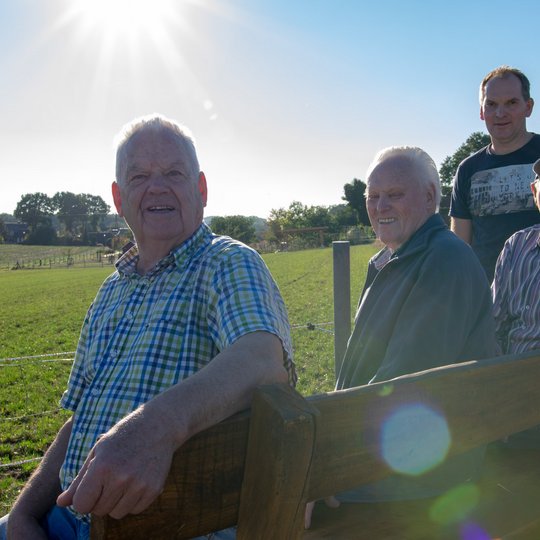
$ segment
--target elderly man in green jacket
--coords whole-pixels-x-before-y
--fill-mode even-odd
[[[448,229],[438,212],[441,193],[439,176],[434,162],[426,152],[416,147],[392,147],[381,151],[368,169],[366,194],[368,214],[375,233],[384,247],[369,262],[366,282],[361,295],[355,323],[338,377],[336,389],[344,389],[381,381],[443,365],[494,356],[497,352],[489,285],[485,273],[471,248]],[[345,502],[360,502],[413,499],[435,496],[477,475],[483,459],[484,447],[424,468],[421,474],[401,471],[381,481],[338,495],[338,499]],[[306,512],[306,526],[310,523],[311,504]]]

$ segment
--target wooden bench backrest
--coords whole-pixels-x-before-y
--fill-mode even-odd
[[[288,536],[272,536],[271,531],[276,529],[276,525],[265,528],[265,518],[271,523],[274,515],[269,515],[270,510],[280,517],[281,526],[287,530],[296,521],[291,514],[290,499],[281,500],[279,496],[289,490],[293,493],[302,492],[306,481],[306,471],[292,471],[289,465],[301,455],[303,461],[308,462],[312,452],[314,429],[313,415],[315,411],[307,401],[286,385],[265,386],[257,393],[259,406],[256,412],[241,413],[193,437],[175,453],[169,475],[163,492],[153,504],[143,513],[117,520],[107,517],[92,516],[91,540],[119,540],[186,539],[235,525],[239,522],[240,500],[245,501],[244,510],[247,538],[262,538],[261,531],[269,538],[284,538]],[[249,501],[262,501],[263,496],[267,502],[267,511],[262,519],[251,515]],[[250,417],[255,418],[251,423],[261,426],[272,442],[272,447],[258,446],[264,438],[256,435],[257,430],[250,431]],[[304,512],[299,500],[294,507],[294,515]],[[249,438],[251,465],[246,465]],[[263,483],[264,494],[257,491]],[[250,492],[255,486],[255,494]]]
[[[172,539],[187,538],[234,525],[237,521],[246,454],[249,426],[249,413],[241,413],[193,437],[175,453],[170,471],[163,493],[145,512],[118,520],[107,517],[92,516],[91,539],[142,540],[155,538]]]
[[[384,477],[391,471],[380,457],[382,452],[381,443],[382,430],[386,420],[405,406],[419,404],[438,413],[447,423],[451,439],[448,456],[455,455],[533,426],[540,423],[540,352],[509,356],[448,366],[398,378],[386,383],[380,383],[307,399],[318,408],[317,433],[311,467],[311,477],[308,498],[314,499]]]
[[[505,357],[443,367],[377,384],[305,398],[284,385],[262,387],[256,394],[251,412],[236,416],[193,438],[176,453],[164,493],[144,513],[119,520],[93,517],[91,540],[110,538],[121,540],[189,538],[238,523],[238,539],[302,538],[303,533],[303,515],[306,502],[382,478],[392,471],[382,458],[381,440],[383,426],[394,413],[412,405],[412,411],[435,411],[447,426],[451,441],[447,455],[454,455],[540,423],[540,352],[512,357]],[[414,412],[405,419],[413,427],[416,421]]]

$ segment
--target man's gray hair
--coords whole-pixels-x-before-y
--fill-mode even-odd
[[[190,164],[194,178],[198,177],[200,170],[194,140],[190,130],[177,122],[162,115],[158,114],[151,114],[151,115],[140,117],[124,125],[114,140],[116,151],[116,169],[115,173],[117,182],[121,182],[121,170],[122,166],[125,161],[125,154],[130,141],[137,134],[144,131],[170,131],[186,149],[190,159]]]
[[[409,162],[412,167],[414,167],[418,175],[415,179],[424,183],[425,186],[434,186],[435,194],[436,211],[438,212],[441,198],[441,192],[440,177],[433,159],[422,149],[418,147],[404,146],[392,146],[379,151],[368,168],[366,175],[366,182],[369,183],[369,179],[374,169],[380,164],[389,159],[399,157]]]

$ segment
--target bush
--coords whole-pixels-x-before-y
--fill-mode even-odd
[[[50,225],[38,225],[35,230],[28,234],[25,240],[25,244],[36,245],[55,245],[57,242],[57,235],[55,229]]]

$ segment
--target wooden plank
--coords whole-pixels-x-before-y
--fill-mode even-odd
[[[333,255],[333,287],[334,309],[334,352],[335,376],[337,381],[346,350],[348,340],[351,334],[351,318],[350,265],[350,242],[346,241],[332,241]]]
[[[315,444],[308,498],[313,500],[382,478],[392,471],[382,457],[383,430],[392,416],[410,406],[411,416],[405,420],[413,426],[420,421],[415,415],[420,410],[430,411],[446,424],[451,438],[447,456],[454,455],[540,423],[540,352],[536,352],[444,367],[398,378],[388,382],[307,398],[322,413],[316,420],[317,439]],[[394,438],[402,437],[404,432],[398,430]]]
[[[137,515],[130,515],[120,520],[104,517],[92,516],[91,540],[132,540],[185,539],[229,527],[237,523],[241,488],[247,447],[249,424],[249,413],[245,412],[233,417],[192,438],[176,452],[164,491],[148,509]]]
[[[131,540],[186,539],[239,524],[238,538],[275,538],[276,529],[290,531],[282,537],[293,538],[292,529],[296,530],[297,537],[302,534],[306,487],[313,445],[314,429],[313,415],[316,411],[297,393],[287,385],[270,385],[262,388],[256,392],[252,410],[236,416],[194,437],[176,452],[164,492],[145,512],[118,520],[107,517],[92,516],[92,540]],[[250,433],[250,453],[246,464],[250,418],[255,418],[255,427]],[[242,482],[245,490],[242,496],[244,504],[240,506]]]
[[[287,385],[273,385],[264,387],[258,390],[253,401],[247,458],[241,498],[237,536],[238,540],[273,540],[279,538],[288,539],[301,538],[304,527],[304,512],[307,494],[306,485],[308,479],[315,433],[313,416],[317,412],[300,395]]]
[[[491,538],[510,540],[538,540],[540,528],[538,513],[538,501],[540,497],[540,450],[521,450],[490,448],[487,453],[482,477],[478,482],[465,485],[465,489],[434,498],[421,500],[375,503],[343,504],[339,509],[329,509],[318,503],[313,515],[312,528],[304,533],[304,540],[370,540],[374,539],[395,540],[454,540],[467,538],[481,540]]]
[[[254,404],[248,456],[244,477],[244,464],[248,450],[249,413],[236,416],[193,438],[176,453],[164,493],[144,513],[120,520],[93,518],[91,539],[182,539],[204,534],[239,523],[239,538],[299,538],[305,502],[382,478],[392,471],[382,458],[383,428],[393,415],[410,407],[413,412],[401,419],[406,428],[389,437],[401,445],[410,428],[421,426],[424,419],[418,411],[427,411],[442,422],[449,434],[448,456],[453,455],[540,423],[540,353],[536,352],[515,357],[506,357],[445,367],[368,386],[304,399],[289,389],[277,386],[260,390]],[[428,527],[426,501],[361,505],[346,505],[331,514],[338,517],[321,538],[362,538],[358,531],[366,531],[365,538],[423,538],[424,531],[419,524]],[[526,490],[540,485],[540,476],[534,467],[540,456],[521,461],[522,469],[507,465],[490,475],[497,483],[483,489],[482,501],[497,501],[486,505],[486,527],[493,523],[493,508],[508,508],[520,518],[512,524],[504,517],[500,535],[515,540],[527,540],[540,529],[538,522],[527,513],[519,514],[518,510],[529,509],[524,500],[538,501],[540,493]],[[519,492],[520,497],[505,500],[498,487],[502,478],[509,493]],[[447,531],[438,527],[437,534],[430,529],[424,538],[444,538]],[[412,536],[400,536],[399,529],[412,531]],[[517,478],[521,484],[511,484]],[[355,536],[345,536],[352,530]]]

